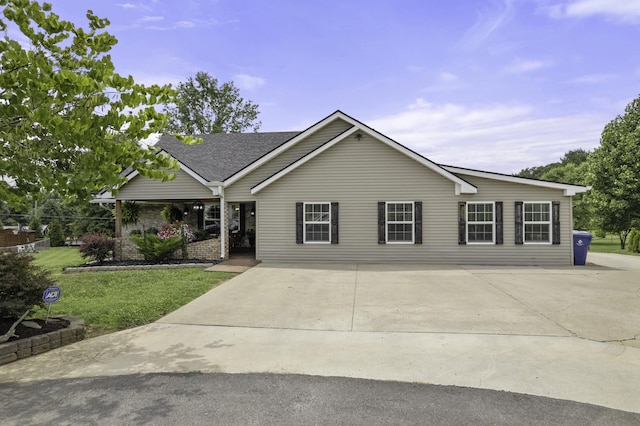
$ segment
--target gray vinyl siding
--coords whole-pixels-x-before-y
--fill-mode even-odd
[[[299,142],[270,161],[247,175],[225,189],[225,197],[227,201],[252,201],[256,198],[250,194],[251,188],[307,154],[343,132],[353,126],[341,119],[337,119],[311,135],[307,138]]]
[[[379,141],[366,136],[360,141],[349,137],[267,187],[256,195],[257,205],[257,258],[265,262],[318,261],[341,262],[402,262],[440,264],[493,264],[528,265],[571,264],[571,215],[570,198],[562,196],[562,191],[461,176],[479,187],[476,195],[455,196],[454,183]],[[514,245],[514,201],[561,201],[561,245]],[[459,201],[504,201],[504,245],[458,245],[457,214]],[[423,244],[377,244],[377,205],[377,201],[423,201]],[[339,202],[339,244],[296,244],[295,225],[295,202]]]
[[[200,199],[207,199],[212,198],[212,191],[182,170],[177,170],[175,180],[163,182],[159,180],[151,179],[138,175],[122,187],[116,198],[120,200],[177,200]]]

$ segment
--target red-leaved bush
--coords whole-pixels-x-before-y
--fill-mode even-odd
[[[115,247],[115,240],[111,238],[106,234],[102,233],[90,233],[82,236],[81,239],[82,243],[79,250],[83,257],[90,258],[98,262],[101,262],[105,260],[112,254]]]

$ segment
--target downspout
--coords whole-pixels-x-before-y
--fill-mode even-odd
[[[223,185],[219,185],[217,188],[219,194],[220,204],[220,257],[223,261],[225,259],[226,249],[227,234],[226,217],[226,204],[224,194],[224,189]]]

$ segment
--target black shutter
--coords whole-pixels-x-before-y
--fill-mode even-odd
[[[331,244],[338,244],[339,241],[338,236],[338,202],[331,202]]]
[[[552,202],[552,244],[556,245],[560,244],[560,202]]]
[[[458,245],[462,245],[466,244],[466,202],[459,202],[458,205]]]
[[[303,238],[303,202],[296,202],[296,244],[303,244],[304,239]]]
[[[414,230],[415,234],[414,243],[417,244],[422,244],[422,201],[414,201],[414,218],[415,224]]]
[[[495,244],[499,245],[503,244],[503,202],[499,201],[500,202],[495,202]]]
[[[378,244],[386,244],[386,237],[385,226],[386,220],[385,216],[386,212],[386,206],[384,201],[380,201],[382,202],[378,202]]]
[[[519,245],[523,244],[523,201],[516,201],[515,204],[515,244]]]

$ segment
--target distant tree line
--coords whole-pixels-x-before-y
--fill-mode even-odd
[[[574,196],[574,228],[579,229],[587,229],[602,233],[614,233],[619,236],[621,249],[625,249],[627,238],[634,229],[640,229],[640,154],[640,96],[627,105],[624,113],[618,116],[605,126],[601,136],[600,146],[590,152],[580,149],[568,151],[559,162],[522,169],[516,176],[557,182],[591,186],[590,191]]]

